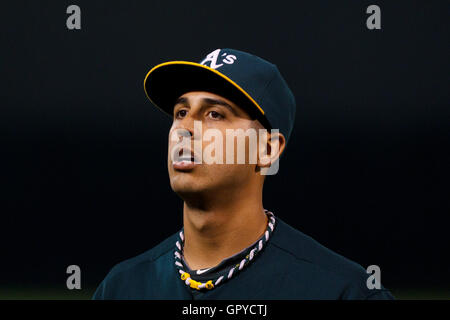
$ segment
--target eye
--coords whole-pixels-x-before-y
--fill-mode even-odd
[[[178,118],[184,118],[186,116],[187,112],[187,110],[183,109],[180,110],[175,113],[175,117]]]
[[[223,116],[219,113],[216,111],[211,111],[208,113],[208,117],[212,118],[213,119],[218,120],[224,118],[224,116]]]

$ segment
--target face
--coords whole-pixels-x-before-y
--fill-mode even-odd
[[[246,152],[244,164],[237,164],[237,143],[234,143],[234,160],[231,164],[227,164],[226,153],[226,129],[241,129],[245,131],[250,128],[258,130],[263,128],[259,121],[251,119],[245,111],[229,100],[221,96],[207,92],[189,92],[179,97],[174,107],[173,114],[173,123],[169,133],[169,141],[168,170],[172,189],[182,197],[195,194],[231,190],[238,190],[255,179],[256,164],[250,164],[248,160],[249,156],[249,148],[245,148]],[[219,144],[214,144],[214,138],[206,142],[206,132],[222,133],[222,149],[217,148],[209,153],[213,144],[216,148]],[[183,145],[182,150],[187,157],[180,159],[173,159],[175,154],[182,154],[181,149],[176,145],[180,143],[176,138],[183,139],[177,134],[181,129],[185,134],[185,138],[189,143]],[[205,163],[209,154],[219,159],[217,150],[222,150],[222,163]],[[194,122],[198,126],[201,122],[201,132],[196,131],[194,135]],[[198,163],[201,159],[201,164],[192,162],[194,156]],[[192,135],[187,138],[186,133],[190,133]],[[246,139],[246,146],[248,146],[248,139]],[[197,147],[201,146],[201,150]]]

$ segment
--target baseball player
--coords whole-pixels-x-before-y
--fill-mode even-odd
[[[276,165],[286,148],[294,123],[296,106],[294,96],[276,66],[254,55],[233,49],[218,49],[211,52],[198,63],[183,61],[173,61],[160,64],[150,70],[144,80],[144,89],[151,102],[174,119],[169,134],[168,170],[171,188],[183,201],[183,225],[174,234],[143,254],[120,263],[111,270],[96,290],[93,299],[368,299],[392,299],[390,292],[382,286],[371,288],[367,285],[368,274],[361,266],[333,252],[277,217],[276,207],[271,211],[263,207],[263,187],[266,175],[277,171]],[[244,155],[240,154],[236,145],[227,146],[219,141],[221,137],[229,137],[231,131],[236,139],[244,135],[246,146]],[[252,133],[259,133],[257,145],[251,143]],[[173,215],[181,214],[176,212],[164,212]]]

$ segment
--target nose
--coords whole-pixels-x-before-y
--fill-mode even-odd
[[[172,132],[176,130],[179,137],[189,137],[194,140],[202,140],[203,128],[202,130],[203,125],[201,117],[197,112],[193,112],[196,110],[191,109],[191,112],[188,112],[185,116],[180,119],[174,119],[171,129]]]
[[[194,134],[194,121],[195,121],[194,117],[190,115],[190,113],[189,112],[186,116],[181,119],[174,120],[172,127],[172,129],[183,131],[187,131],[192,137]],[[185,137],[188,134],[184,134]]]
[[[177,160],[180,156],[183,157],[187,157],[191,155],[192,145],[193,139],[196,135],[194,133],[194,118],[188,115],[183,118],[175,120],[170,131],[169,136],[169,151],[171,158],[172,162]]]

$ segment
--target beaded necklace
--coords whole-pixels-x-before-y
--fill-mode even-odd
[[[206,289],[210,290],[222,283],[232,278],[232,276],[236,274],[240,271],[252,261],[258,253],[262,251],[269,239],[274,229],[276,221],[274,214],[268,210],[264,209],[265,214],[268,216],[269,220],[265,233],[257,242],[246,257],[242,259],[240,263],[233,266],[225,274],[205,282],[200,282],[192,279],[190,274],[185,271],[182,262],[182,254],[184,246],[184,236],[183,229],[179,232],[177,241],[176,241],[174,254],[175,258],[175,265],[179,272],[181,280],[188,286],[197,290]]]

